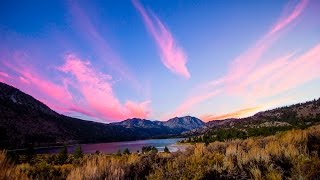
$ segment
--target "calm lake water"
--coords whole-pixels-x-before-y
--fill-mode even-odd
[[[165,146],[167,146],[170,151],[171,152],[175,152],[179,150],[184,151],[186,147],[185,145],[177,145],[176,143],[184,138],[175,138],[173,139],[161,139],[139,140],[135,141],[117,142],[108,143],[88,144],[81,144],[82,151],[85,153],[94,153],[97,151],[104,153],[116,153],[119,149],[122,151],[126,148],[127,148],[132,152],[137,152],[137,151],[141,152],[142,147],[145,146],[155,146],[158,150],[160,152],[164,150]],[[35,149],[36,153],[58,153],[61,151],[61,147],[51,147],[49,148],[41,148]],[[77,145],[73,146],[68,146],[68,153],[72,153],[77,146]]]

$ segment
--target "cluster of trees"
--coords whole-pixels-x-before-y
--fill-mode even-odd
[[[130,155],[131,153],[129,149],[127,148],[126,147],[123,151],[123,153],[121,153],[121,150],[119,149],[116,154],[116,156],[121,156],[123,154],[124,155]]]
[[[251,137],[263,136],[267,136],[276,134],[278,132],[289,130],[295,128],[291,126],[282,126],[276,127],[278,126],[274,126],[272,127],[268,127],[252,128],[248,128],[244,130],[240,130],[236,128],[215,129],[207,132],[203,135],[198,136],[190,137],[180,142],[183,143],[200,143],[198,142],[204,143],[207,145],[212,142],[219,141],[231,140],[236,139],[243,139]]]
[[[63,146],[63,147],[57,157],[58,162],[61,164],[65,164],[67,162],[68,158],[68,153],[67,146]],[[73,158],[75,159],[79,159],[83,157],[83,154],[81,146],[77,146],[74,151],[73,154]]]
[[[154,146],[143,146],[141,150],[142,155],[143,154],[152,153],[158,153],[158,149]],[[117,156],[121,156],[123,153],[123,155],[127,155],[131,154],[128,148],[125,148],[122,154],[120,149],[119,149],[116,154]],[[164,152],[166,153],[170,153],[170,152],[167,146],[164,147]],[[136,152],[139,153],[139,150]]]
[[[142,149],[142,153],[147,153],[151,152],[156,153],[158,152],[158,149],[156,147],[152,146],[143,146]]]

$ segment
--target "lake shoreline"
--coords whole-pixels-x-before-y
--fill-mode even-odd
[[[172,139],[185,139],[183,138],[152,138],[150,139],[141,139],[135,140],[117,141],[104,142],[94,143],[81,143],[69,144],[65,144],[65,145],[61,143],[62,144],[58,143],[57,144],[50,146],[39,146],[33,147],[34,150],[39,149],[57,148],[63,148],[65,146],[70,147],[82,145],[100,144],[111,143],[118,143],[133,142],[137,141],[154,140]],[[6,150],[8,152],[20,151],[24,151],[28,149],[28,148],[9,149],[5,149],[5,148],[1,150]]]
[[[165,139],[149,139],[145,140],[123,141],[114,142],[98,143],[92,143],[78,144],[74,144],[66,145],[68,152],[72,152],[74,151],[76,147],[81,146],[82,149],[84,154],[90,154],[98,152],[110,154],[114,154],[115,153],[119,150],[123,151],[126,147],[127,148],[132,152],[136,152],[141,151],[142,146],[155,146],[158,150],[159,152],[163,151],[164,147],[168,147],[171,151],[185,150],[185,146],[183,145],[179,145],[178,143],[182,138],[167,138]],[[34,147],[33,150],[36,154],[58,154],[64,146],[65,145],[56,145],[54,146]],[[7,152],[12,153],[26,152],[29,148],[22,148],[20,149],[16,149],[6,150]]]

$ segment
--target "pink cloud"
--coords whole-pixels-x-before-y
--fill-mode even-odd
[[[0,82],[5,82],[7,78],[11,78],[10,77],[7,73],[3,72],[0,71]]]
[[[252,72],[248,73],[244,81],[236,82],[228,88],[232,88],[232,95],[236,94],[240,97],[246,100],[246,103],[249,104],[255,103],[255,101],[263,98],[275,96],[297,87],[303,84],[312,80],[320,78],[320,69],[317,67],[320,67],[320,44],[317,44],[312,48],[299,56],[295,53],[291,53],[272,60],[268,63],[259,66],[255,68]],[[218,119],[222,117],[243,117],[243,115],[237,116],[233,113],[222,114],[224,115],[205,116],[205,119]],[[264,104],[264,108],[267,107],[274,107],[275,104],[279,104],[287,102],[295,97],[290,97],[291,99],[286,98],[285,100],[277,101],[272,101],[268,103]],[[257,112],[259,109],[255,109],[251,112]]]
[[[0,71],[0,76],[4,77],[5,78],[9,78],[10,77],[7,73],[3,72]]]
[[[92,117],[97,117],[96,115],[91,112],[90,111],[88,107],[86,109],[78,107],[79,106],[73,106],[68,109],[73,112],[78,112],[78,113]]]
[[[151,12],[151,18],[143,7],[137,0],[132,0],[133,4],[138,11],[142,17],[147,29],[151,34],[155,41],[159,49],[162,62],[165,66],[167,68],[174,73],[182,76],[186,78],[190,78],[190,74],[186,66],[187,61],[187,57],[185,53],[182,48],[178,45],[172,36],[172,35],[159,19],[158,17]]]
[[[294,20],[299,17],[299,16],[303,11],[307,5],[308,4],[308,0],[301,0],[300,2],[294,9],[291,13],[290,15],[280,19],[274,26],[271,30],[269,34],[272,34],[277,32],[278,31],[279,31],[285,27]]]
[[[19,63],[20,61],[13,60],[13,62],[6,61],[1,63],[17,75],[17,78],[12,74],[12,78],[2,81],[13,86],[14,86],[38,99],[50,107],[63,113],[69,111],[67,107],[72,104],[72,97],[66,86],[62,84],[62,85],[54,83],[49,80],[45,78],[32,68]]]
[[[12,65],[7,65],[10,66],[11,66],[11,68],[21,75],[21,78],[18,78],[21,80],[22,78],[24,82],[30,82],[27,84],[31,84],[32,86],[36,86],[37,88],[41,90],[41,92],[45,94],[49,97],[53,97],[56,100],[62,101],[63,100],[71,100],[72,98],[71,94],[69,93],[64,85],[58,85],[42,78],[41,79],[41,75],[37,74],[34,70],[26,68],[20,68],[22,67],[16,68],[12,67]]]
[[[64,112],[68,111],[68,107],[72,102],[72,97],[68,90],[66,86],[54,83],[46,79],[30,66],[26,66],[21,60],[27,58],[27,57],[18,53],[15,54],[10,61],[3,61],[2,64],[9,69],[19,76],[13,77],[4,81],[4,82],[14,86],[29,94],[33,95],[33,96],[52,108],[60,112]]]
[[[136,103],[131,101],[127,101],[124,106],[127,112],[129,118],[130,117],[144,118],[148,117],[151,111],[150,110],[149,103],[150,105],[151,101],[145,101],[140,103]]]
[[[131,117],[135,117],[146,118],[150,112],[148,108],[149,101],[139,103],[128,101],[123,106],[113,92],[111,80],[112,79],[109,75],[99,72],[94,69],[89,61],[83,61],[75,56],[70,54],[65,57],[66,61],[64,65],[58,68],[59,70],[72,75],[71,81],[71,85],[78,89],[85,99],[86,103],[99,118],[104,119],[108,118],[114,120],[119,120]]]
[[[258,86],[252,82],[261,81],[261,78],[269,78],[273,74],[269,74],[280,68],[282,68],[288,63],[288,59],[294,55],[292,54],[282,57],[281,57],[273,62],[264,64],[263,66],[257,66],[257,62],[261,60],[261,58],[266,52],[276,41],[281,36],[280,32],[291,24],[301,15],[307,4],[307,0],[301,0],[290,13],[280,19],[276,24],[272,26],[271,30],[264,35],[254,46],[250,48],[232,61],[227,74],[217,80],[214,80],[206,83],[199,86],[200,90],[192,96],[188,98],[174,111],[183,114],[185,109],[179,110],[187,104],[189,108],[198,104],[211,98],[210,94],[214,93],[218,88],[220,93],[221,94],[238,95],[242,97],[248,97],[248,99],[252,98],[255,92],[261,92],[265,86]],[[303,79],[303,74],[301,79],[304,83],[309,79]],[[268,94],[264,94],[264,97],[269,95]],[[256,99],[254,97],[251,101]],[[277,93],[281,93],[278,90]],[[195,101],[192,99],[198,99]],[[253,94],[251,94],[253,89]]]
[[[293,57],[289,60],[277,71],[268,71],[267,78],[263,79],[260,81],[253,84],[257,88],[251,93],[259,97],[267,96],[271,96],[288,90],[298,86],[314,79],[320,78],[320,68],[319,70],[320,62],[320,44],[318,44],[303,54],[298,57]],[[260,69],[261,71],[265,70],[262,66]]]
[[[305,8],[307,4],[308,0],[302,0],[297,4],[292,12],[282,17],[276,24],[272,26],[271,30],[260,39],[254,46],[250,48],[238,57],[232,61],[229,70],[228,74],[223,78],[227,81],[226,83],[232,85],[236,80],[240,80],[253,69],[256,67],[258,61],[261,60],[262,55],[275,43],[275,41],[279,39],[281,30],[285,29],[297,19],[301,14]]]
[[[31,83],[26,79],[24,77],[20,76],[19,79],[22,83],[29,84]]]
[[[263,79],[270,78],[270,75],[279,71],[282,71],[282,68],[286,66],[289,62],[288,62],[290,58],[294,55],[294,53],[290,53],[290,54],[280,57],[274,60],[272,60],[268,63],[265,63],[257,67],[247,74],[245,78],[241,78],[243,79],[237,83],[232,84],[228,86],[228,87],[230,91],[229,93],[237,94],[241,95],[246,92],[251,91],[260,91],[259,87],[254,85],[257,83],[262,81]],[[264,88],[262,87],[260,87],[260,88]]]

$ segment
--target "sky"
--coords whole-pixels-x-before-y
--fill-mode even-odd
[[[173,117],[191,115],[206,121],[250,116],[257,112],[283,106],[320,98],[320,1],[316,0],[263,0],[259,1],[247,0],[163,0],[159,1],[145,0],[111,0],[105,1],[91,0],[71,1],[65,0],[30,0],[26,1],[2,0],[0,4],[0,81],[11,85],[31,95],[59,113],[87,120],[107,123],[120,121],[134,117],[153,120],[167,120]]]

